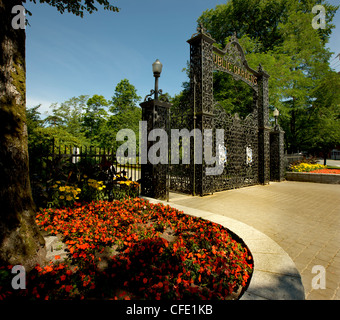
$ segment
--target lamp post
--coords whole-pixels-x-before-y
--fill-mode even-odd
[[[162,64],[158,59],[152,64],[152,68],[155,79],[155,83],[154,98],[156,100],[158,100],[158,94],[161,93],[162,93],[162,91],[158,89],[158,78],[159,78],[162,71],[163,64],[162,66]]]
[[[273,128],[277,129],[278,127],[278,120],[279,112],[277,108],[275,108],[275,111],[274,109],[273,113],[275,120],[275,127]]]
[[[142,120],[146,125],[142,127],[140,139],[141,160],[141,194],[148,197],[165,200],[169,201],[170,180],[169,177],[169,152],[157,151],[157,156],[153,151],[159,142],[156,141],[157,135],[155,129],[165,130],[167,135],[167,146],[170,146],[170,109],[171,105],[166,97],[158,87],[158,83],[163,67],[162,63],[157,59],[152,65],[152,69],[155,80],[155,86],[140,105],[142,109]],[[161,143],[166,143],[163,139]]]
[[[152,97],[154,94],[154,100],[158,100],[159,99],[159,95],[161,95],[161,99],[164,101],[169,102],[166,96],[162,94],[162,90],[160,89],[158,89],[158,78],[159,78],[162,71],[162,67],[163,67],[162,63],[157,59],[152,65],[152,68],[155,79],[155,86],[154,90],[150,90],[150,94],[149,94],[145,97],[144,102],[152,100],[151,96]]]

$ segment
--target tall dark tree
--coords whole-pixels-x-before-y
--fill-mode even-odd
[[[86,111],[83,117],[82,126],[82,130],[84,131],[86,138],[90,140],[91,144],[100,144],[100,131],[101,127],[105,126],[107,120],[108,114],[106,110],[108,106],[108,103],[105,98],[101,95],[94,95],[94,96],[87,100],[87,106],[85,110]]]
[[[117,148],[121,143],[116,141],[117,132],[122,129],[130,129],[135,132],[138,143],[139,129],[139,122],[141,119],[141,108],[137,105],[141,98],[137,93],[135,86],[126,79],[122,79],[116,86],[114,94],[112,97],[111,104],[109,110],[112,114],[108,118],[107,122],[100,129],[101,146]]]
[[[26,97],[25,38],[25,31],[20,21],[21,15],[11,13],[15,5],[23,6],[23,1],[16,1],[0,0],[0,100],[0,238],[0,264],[23,264],[28,270],[38,263],[43,263],[46,253],[44,240],[35,222],[35,207],[33,202],[29,178],[29,165],[27,142],[27,131],[25,111]],[[80,0],[33,0],[34,3],[38,2],[45,3],[55,7],[61,13],[67,11],[82,17],[85,12],[91,13],[97,10],[95,4],[102,5],[106,10],[118,11],[117,7],[111,6],[108,0],[88,0],[84,2]]]
[[[328,72],[325,76],[314,90],[314,94],[316,99],[313,104],[308,120],[311,133],[308,135],[309,139],[306,150],[322,155],[324,159],[324,165],[326,165],[327,158],[332,149],[340,146],[340,74],[333,72]]]

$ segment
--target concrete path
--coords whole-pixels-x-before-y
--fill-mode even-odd
[[[292,259],[301,275],[307,301],[317,299],[323,300],[340,299],[340,185],[333,185],[287,181],[263,186],[255,186],[216,193],[212,195],[201,197],[195,197],[174,193],[170,193],[170,202],[191,208],[198,209],[231,218],[244,223],[260,231],[276,242]],[[314,277],[314,283],[322,287],[322,269],[325,269],[325,288],[313,289],[312,284]]]
[[[304,288],[302,283],[300,274],[291,258],[288,255],[277,243],[261,232],[250,226],[239,221],[222,215],[187,207],[174,203],[143,197],[153,203],[161,203],[170,205],[172,207],[184,212],[186,214],[202,218],[219,224],[238,235],[245,242],[252,254],[254,267],[250,283],[246,290],[240,298],[242,300],[305,300]]]
[[[326,164],[330,166],[335,166],[340,167],[340,160],[337,160],[327,159]],[[318,160],[317,162],[318,164],[322,164],[322,165],[324,164],[324,160]]]

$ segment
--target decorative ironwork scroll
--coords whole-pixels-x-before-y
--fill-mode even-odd
[[[260,75],[257,71],[249,67],[242,48],[238,41],[235,34],[231,37],[230,41],[223,50],[213,46],[213,56],[214,68],[219,71],[225,72],[233,76],[234,80],[241,80],[250,86],[257,92],[258,79]]]

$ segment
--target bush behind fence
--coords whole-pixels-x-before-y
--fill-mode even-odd
[[[33,198],[38,207],[45,207],[51,204],[53,193],[55,198],[55,191],[53,188],[58,180],[62,186],[84,186],[84,183],[90,179],[94,179],[97,181],[102,181],[105,186],[105,197],[100,197],[111,200],[128,196],[138,195],[138,192],[130,192],[132,187],[136,187],[138,184],[131,184],[131,181],[140,182],[141,176],[141,169],[139,164],[121,164],[116,157],[116,150],[111,148],[89,147],[79,147],[67,145],[56,146],[52,144],[49,146],[42,146],[42,148],[33,148],[29,150],[30,158],[30,175]],[[124,181],[130,181],[124,185]]]

